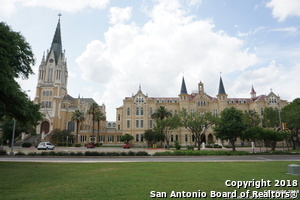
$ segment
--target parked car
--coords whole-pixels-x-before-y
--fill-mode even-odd
[[[37,149],[39,150],[43,149],[46,150],[50,149],[48,150],[54,150],[55,148],[56,147],[49,142],[42,142],[38,144]]]
[[[95,144],[91,142],[92,143],[89,143],[85,146],[88,148],[95,148]]]
[[[126,149],[130,149],[130,145],[128,144],[124,144],[123,147],[124,149],[128,148]]]

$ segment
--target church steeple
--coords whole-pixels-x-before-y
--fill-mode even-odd
[[[219,88],[218,95],[222,95],[226,94],[222,79],[222,78],[220,75]]]
[[[48,60],[52,51],[53,51],[55,60],[56,65],[57,64],[60,57],[62,53],[62,44],[61,33],[60,22],[60,18],[59,19],[57,25],[54,36],[52,41],[50,50],[48,55],[47,56],[47,60]],[[59,14],[59,17],[62,15],[60,14]]]
[[[187,91],[185,82],[184,77],[183,77],[182,81],[180,94],[187,94]]]
[[[250,92],[251,96],[251,98],[255,98],[256,96],[256,90],[255,92],[254,88],[252,84],[251,94]]]

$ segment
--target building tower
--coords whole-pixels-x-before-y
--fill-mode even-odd
[[[47,50],[47,54],[44,53],[41,63],[39,67],[37,88],[36,91],[36,96],[34,102],[41,105],[41,111],[44,115],[44,118],[42,122],[37,128],[38,128],[37,132],[46,134],[50,132],[53,128],[53,124],[61,123],[62,120],[57,120],[60,116],[61,103],[64,98],[68,97],[67,92],[68,72],[67,68],[67,64],[65,56],[65,51],[62,50],[61,28],[60,25],[60,18],[59,18],[51,45],[50,50]]]
[[[188,109],[189,105],[189,94],[187,92],[185,81],[183,76],[182,81],[181,88],[179,96],[180,107],[180,111],[183,108]]]
[[[222,79],[222,77],[220,77],[219,86],[218,94],[217,96],[219,104],[219,109],[218,109],[220,112],[227,107],[227,97],[228,95],[226,94]]]

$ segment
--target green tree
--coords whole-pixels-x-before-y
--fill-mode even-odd
[[[80,124],[82,122],[85,120],[84,114],[83,112],[79,110],[75,110],[75,111],[72,115],[71,120],[76,122],[76,136],[75,143],[78,143],[78,136]]]
[[[245,131],[243,135],[241,137],[242,140],[250,139],[251,141],[256,143],[257,141],[259,144],[261,150],[261,141],[264,141],[264,136],[263,138],[264,132],[264,128],[263,128],[259,126],[251,126],[253,127],[248,127]]]
[[[164,137],[166,144],[167,149],[169,149],[170,145],[170,139],[172,132],[180,126],[180,119],[178,115],[174,115],[173,117],[167,118],[162,119],[164,120],[158,119],[156,121],[156,128],[159,130],[157,131],[161,130],[161,132],[164,136]]]
[[[243,132],[246,130],[247,126],[245,122],[244,115],[242,111],[238,110],[234,107],[230,107],[225,109],[220,113],[220,118],[217,123],[214,129],[216,137],[221,139],[224,140],[229,140],[230,143],[232,147],[232,151],[235,151],[235,140],[239,137],[243,136]]]
[[[266,140],[271,146],[271,150],[275,152],[276,144],[278,141],[282,141],[283,139],[287,137],[287,133],[286,132],[273,130],[274,129],[265,128],[263,132],[262,138]]]
[[[286,128],[290,130],[291,132],[291,140],[293,143],[293,149],[295,149],[297,148],[295,147],[300,145],[299,137],[300,125],[300,98],[298,98],[294,100],[289,104],[282,109],[282,122],[284,122],[286,126]]]
[[[96,142],[97,141],[99,140],[100,130],[100,123],[101,121],[105,121],[106,120],[106,116],[104,114],[99,108],[99,106],[95,114],[95,121],[97,121],[97,138]]]
[[[163,120],[165,118],[170,118],[172,115],[173,114],[164,107],[165,106],[160,106],[151,116],[151,118],[158,120],[158,119]]]
[[[51,142],[55,144],[60,143],[64,143],[71,141],[69,140],[73,140],[74,134],[73,136],[69,130],[65,130],[55,129],[52,131],[51,132]],[[67,140],[68,137],[68,141]]]
[[[258,126],[260,123],[260,117],[256,111],[254,110],[248,110],[250,111],[245,111],[245,119],[247,124],[251,127]]]
[[[34,104],[29,99],[27,95],[22,91],[20,85],[14,79],[19,78],[28,79],[29,75],[33,73],[31,66],[35,64],[34,56],[31,49],[30,45],[26,42],[25,38],[19,33],[14,31],[7,25],[3,22],[0,22],[0,90],[0,121],[6,116],[13,118],[20,122],[24,123],[35,124],[41,119],[41,114],[39,114],[39,106]]]
[[[201,144],[203,142],[201,138],[201,135],[206,133],[210,127],[214,124],[216,120],[210,112],[207,112],[203,114],[198,111],[194,113],[188,113],[185,108],[180,111],[180,116],[181,124],[187,129],[188,129],[194,138],[196,143],[197,143],[198,150],[200,150]]]
[[[160,130],[150,129],[146,130],[145,129],[144,136],[146,141],[148,141],[148,144],[151,146],[153,146],[153,144],[157,144],[155,143],[162,141],[164,137],[164,136],[161,132]]]
[[[277,130],[280,126],[279,119],[279,112],[280,112],[277,108],[273,109],[272,107],[267,107],[264,109],[263,122],[264,126],[270,128],[277,128]]]
[[[99,108],[98,104],[96,103],[92,103],[88,111],[89,112],[87,113],[92,115],[92,142],[96,141],[95,140],[94,127],[94,123],[96,119],[95,118],[97,112]]]
[[[13,119],[9,117],[4,117],[2,122],[0,126],[0,130],[2,131],[2,138],[1,138],[5,143],[8,139],[11,142],[13,129],[14,119]],[[18,138],[21,134],[22,133],[34,135],[36,134],[36,131],[35,126],[33,126],[29,124],[20,122],[16,120],[15,133],[15,138]]]
[[[127,144],[132,140],[135,138],[131,135],[127,133],[121,137],[121,141],[123,141]]]

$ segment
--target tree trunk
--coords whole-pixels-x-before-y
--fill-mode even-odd
[[[275,141],[271,141],[271,150],[274,151],[275,151],[276,145],[277,142]]]
[[[231,139],[229,140],[232,146],[232,151],[236,151],[234,139]]]
[[[98,121],[98,125],[97,136],[96,143],[99,143],[98,139],[99,141],[99,133],[100,129],[99,131],[100,125],[100,121]]]
[[[202,141],[198,140],[197,145],[197,150],[200,151],[201,149],[201,142]]]
[[[77,125],[76,132],[76,143],[78,143],[78,132],[79,126],[79,122],[77,120],[77,124],[75,125]]]

